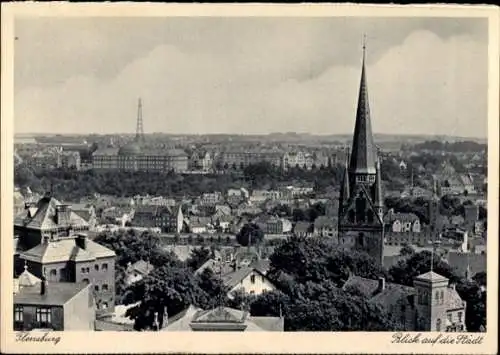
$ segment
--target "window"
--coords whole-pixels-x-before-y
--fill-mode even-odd
[[[437,319],[436,324],[436,331],[440,331],[441,329],[441,319]]]
[[[444,291],[442,290],[440,294],[440,304],[444,304]]]
[[[104,291],[108,291],[108,285],[107,284],[103,284],[102,286],[102,290]]]
[[[358,243],[360,247],[363,247],[364,245],[364,235],[363,233],[359,233],[358,236]]]
[[[24,320],[23,315],[24,317],[24,310],[22,306],[15,306],[14,313],[14,330],[21,330],[24,328],[23,325]]]
[[[96,264],[94,266],[95,271],[99,271],[99,266],[100,265]]]
[[[250,280],[253,285],[255,282],[255,275],[252,274],[250,277]]]
[[[94,289],[97,293],[99,291],[99,287],[100,286],[96,285],[95,284]]]
[[[440,298],[440,294],[439,291],[436,291],[435,295],[436,301],[437,305],[438,304],[440,303],[439,298]]]
[[[90,272],[90,268],[87,267],[86,270],[87,274],[88,273]]]
[[[447,313],[447,319],[449,323],[452,323],[452,313]]]
[[[57,270],[56,269],[52,269],[50,272],[50,276],[57,276]]]
[[[461,311],[457,313],[458,319],[459,322],[462,323],[462,320],[463,314]]]
[[[51,328],[51,309],[46,307],[40,307],[36,309],[36,322],[38,323],[38,327],[43,328]]]
[[[87,284],[89,284],[89,279],[86,278],[81,281]]]

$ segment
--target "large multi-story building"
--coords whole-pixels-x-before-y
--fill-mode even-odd
[[[236,169],[261,162],[267,162],[277,167],[281,166],[282,158],[282,152],[275,150],[267,150],[261,149],[251,150],[241,149],[243,150],[235,149],[221,153],[221,163],[224,168],[238,168]]]
[[[184,223],[184,218],[181,205],[173,206],[142,205],[136,207],[132,223],[133,225],[141,227],[156,228],[160,228],[162,232],[173,233],[181,233]]]
[[[81,170],[81,160],[80,153],[77,151],[62,151],[58,156],[58,167],[61,168],[73,168],[77,170]]]
[[[25,265],[31,273],[40,279],[45,278],[50,282],[86,283],[91,284],[97,307],[97,316],[105,315],[114,311],[115,297],[115,252],[87,238],[86,232],[89,228],[88,223],[76,213],[71,210],[71,206],[62,204],[48,193],[34,205],[28,205],[23,213],[16,217],[14,223],[15,242],[14,263],[14,274],[19,275]]]
[[[356,249],[364,251],[371,255],[377,262],[382,263],[384,242],[383,201],[380,163],[377,150],[373,140],[370,113],[366,76],[364,47],[363,50],[363,60],[355,127],[349,165],[346,164],[343,181],[341,188],[338,227],[339,244],[354,245]]]
[[[177,149],[162,149],[144,148],[136,143],[130,143],[120,148],[109,148],[99,149],[93,153],[93,169],[100,170],[140,171],[174,172],[181,173],[188,170],[188,156],[183,150]]]

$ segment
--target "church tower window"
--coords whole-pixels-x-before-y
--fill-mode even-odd
[[[366,200],[362,197],[358,197],[356,200],[356,212],[357,220],[359,221],[363,221],[363,223],[366,219]]]

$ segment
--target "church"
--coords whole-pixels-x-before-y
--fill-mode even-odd
[[[383,260],[384,234],[384,225],[383,221],[384,207],[382,188],[380,161],[378,156],[378,152],[373,140],[365,63],[365,48],[363,44],[363,55],[361,77],[354,132],[351,151],[347,156],[340,194],[338,224],[338,241],[342,246],[366,252],[375,259],[378,263],[382,264]]]

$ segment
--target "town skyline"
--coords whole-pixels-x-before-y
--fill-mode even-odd
[[[363,33],[367,33],[367,65],[374,134],[457,136],[467,138],[487,138],[487,27],[485,21],[466,19],[360,19],[331,18],[301,19],[294,18],[254,19],[158,19],[148,24],[142,19],[124,19],[101,22],[97,19],[78,19],[69,26],[68,20],[48,18],[28,22],[16,21],[15,133],[96,134],[118,134],[116,127],[124,134],[135,132],[137,98],[143,98],[144,133],[191,134],[224,134],[257,135],[287,132],[316,135],[352,135],[359,84]],[[57,42],[67,35],[76,38],[74,49],[49,50],[35,65],[28,60],[56,33]],[[138,31],[129,40],[119,35],[131,25]],[[64,60],[75,54],[82,54],[82,60]],[[68,30],[67,34],[57,33],[61,26]],[[339,34],[348,29],[348,36]],[[147,33],[157,33],[149,39]]]

